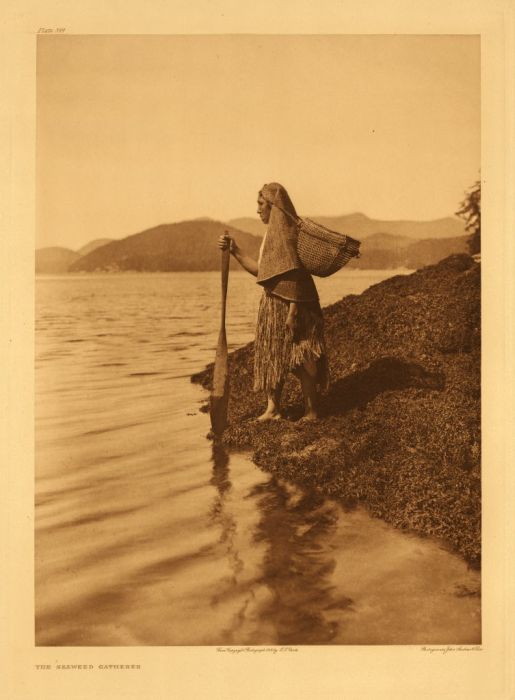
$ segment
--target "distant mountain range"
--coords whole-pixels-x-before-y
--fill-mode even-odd
[[[90,242],[82,247],[77,251],[80,256],[84,256],[88,254],[96,249],[108,244],[115,240],[111,238],[99,238],[101,239],[96,239]]]
[[[253,257],[257,257],[265,227],[259,220],[250,218],[233,219],[228,224],[205,218],[157,226],[119,240],[104,238],[95,240],[76,251],[55,247],[36,250],[36,273],[146,271],[199,271],[219,269],[220,259],[216,239],[226,230],[236,238],[241,247]],[[313,217],[319,223],[352,236],[362,241],[360,258],[349,262],[350,267],[366,269],[394,269],[400,267],[414,269],[435,263],[453,253],[467,252],[467,236],[462,221],[451,217],[427,222],[392,221],[388,222],[372,220],[361,213],[338,217]],[[232,261],[233,266],[238,267],[236,262]]]
[[[384,233],[399,236],[404,236],[411,239],[421,239],[434,238],[439,239],[456,237],[467,234],[464,222],[456,217],[448,217],[427,221],[410,221],[406,220],[388,221],[372,219],[361,213],[353,213],[348,215],[336,216],[310,216],[311,219],[329,228],[349,235],[359,240],[363,240],[377,233]],[[258,218],[237,218],[227,222],[236,228],[256,235],[264,235],[265,226]]]
[[[401,267],[412,269],[416,269],[430,264],[434,264],[451,254],[468,252],[467,243],[468,235],[449,238],[432,238],[420,240],[414,240],[405,236],[399,236],[383,233],[378,233],[363,239],[360,249],[361,254],[360,258],[351,260],[348,266],[363,269],[393,269]]]
[[[202,271],[220,269],[220,252],[216,244],[218,237],[227,231],[237,239],[239,244],[253,256],[257,257],[261,242],[260,238],[238,230],[227,224],[207,219],[199,219],[172,224],[164,224],[107,244],[98,248],[74,261],[69,268],[69,272],[120,271]]]
[[[54,274],[67,272],[72,263],[81,257],[79,253],[63,247],[47,247],[36,250],[35,259],[35,270],[37,274],[54,273]]]
[[[72,250],[64,247],[48,247],[36,249],[35,258],[35,270],[37,274],[58,274],[68,272],[71,265],[77,260],[98,248],[114,240],[109,238],[103,238],[101,239],[96,239],[85,245],[77,251]]]

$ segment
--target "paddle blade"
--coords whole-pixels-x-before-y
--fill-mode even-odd
[[[226,301],[227,293],[230,257],[230,253],[229,246],[222,251],[221,264],[222,300],[221,323],[215,360],[213,382],[213,388],[210,403],[210,414],[213,433],[218,436],[222,434],[226,426],[229,390],[228,353],[225,326]]]
[[[223,433],[227,424],[228,392],[219,397],[217,397],[212,395],[210,401],[211,424],[214,435],[219,436]]]
[[[225,334],[225,330],[222,330],[219,337],[217,350],[215,360],[213,380],[213,388],[210,399],[210,414],[212,429],[215,435],[221,435],[226,427],[227,421],[227,414],[229,394],[229,380],[227,343]]]

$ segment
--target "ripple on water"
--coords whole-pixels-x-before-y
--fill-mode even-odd
[[[180,275],[93,276],[37,280],[38,354],[36,380],[36,637],[38,645],[98,646],[200,644],[475,644],[480,642],[480,575],[436,542],[398,532],[360,509],[350,509],[258,470],[246,455],[228,454],[205,440],[209,417],[194,411],[206,394],[190,382],[190,374],[212,362],[218,338],[219,273]],[[231,349],[251,340],[259,292],[248,276],[232,273],[227,333]],[[334,302],[345,293],[357,293],[386,275],[354,272],[320,282],[322,303]]]

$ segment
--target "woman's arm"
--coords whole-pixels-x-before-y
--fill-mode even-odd
[[[244,253],[236,244],[234,240],[232,240],[231,252],[238,261],[241,266],[251,274],[257,277],[258,271],[258,265],[257,261]]]
[[[239,248],[234,239],[226,235],[221,235],[218,240],[218,245],[223,251],[230,245],[230,253],[236,258],[240,265],[252,275],[257,276],[258,272],[258,264],[256,260],[246,254]]]

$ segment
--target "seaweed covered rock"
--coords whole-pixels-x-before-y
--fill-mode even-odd
[[[284,390],[284,420],[262,425],[253,420],[264,408],[264,397],[252,391],[252,343],[230,354],[231,389],[229,426],[224,435],[226,445],[253,449],[255,462],[261,467],[339,498],[364,501],[373,513],[398,527],[442,538],[474,563],[480,559],[480,267],[469,255],[454,255],[435,265],[423,268],[408,276],[396,276],[371,287],[360,295],[351,295],[324,309],[332,383],[321,401],[321,420],[311,423],[297,422],[303,411],[298,381],[290,377]],[[192,379],[210,388],[212,366]]]

